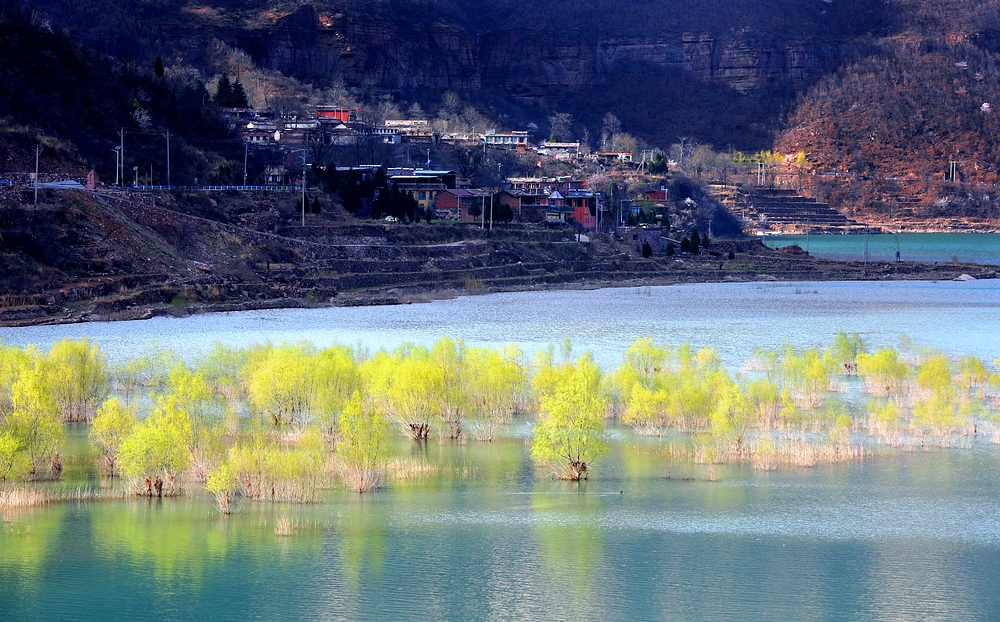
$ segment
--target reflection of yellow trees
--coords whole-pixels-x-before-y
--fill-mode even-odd
[[[44,509],[27,509],[5,514],[0,522],[0,567],[6,570],[5,575],[9,580],[17,581],[23,580],[28,588],[41,571],[51,551],[51,547],[59,540],[59,534],[66,508],[57,507]]]
[[[590,599],[595,578],[600,575],[603,552],[603,530],[597,518],[606,508],[600,497],[585,494],[568,494],[562,491],[547,492],[536,489],[532,497],[535,532],[539,549],[539,559],[545,585],[552,587],[549,596],[553,601],[554,609],[570,619],[585,619],[592,615]]]
[[[117,503],[95,504],[89,510],[95,549],[107,555],[127,555],[147,574],[159,580],[181,578],[186,582],[199,583],[209,567],[225,557],[234,537],[225,522],[205,521],[203,512],[193,512],[189,502],[179,503],[164,503],[157,500],[133,502],[124,505]]]
[[[362,497],[358,497],[339,508],[342,515],[338,520],[336,528],[339,536],[339,550],[345,582],[350,589],[357,593],[364,581],[370,581],[381,573],[387,542],[383,513],[379,512],[379,507],[367,501]]]

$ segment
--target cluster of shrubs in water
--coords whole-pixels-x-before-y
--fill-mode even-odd
[[[667,437],[671,455],[704,463],[743,462],[762,469],[860,459],[872,444],[908,447],[965,444],[979,435],[1000,443],[997,406],[1000,375],[975,356],[954,357],[908,345],[869,352],[858,335],[840,332],[828,349],[756,351],[740,374],[730,374],[713,348],[669,347],[644,337],[633,342],[616,371],[605,375],[588,354],[573,358],[569,342],[539,352],[531,361],[513,345],[500,349],[467,347],[444,336],[430,347],[409,344],[371,354],[363,349],[338,346],[320,349],[307,343],[231,348],[220,345],[195,362],[184,362],[168,350],[156,350],[110,366],[97,345],[86,340],[55,342],[46,354],[35,348],[0,347],[0,501],[11,498],[15,483],[60,478],[64,424],[90,424],[89,437],[108,476],[120,478],[138,495],[176,495],[182,481],[203,482],[226,513],[238,497],[287,502],[312,502],[337,480],[363,493],[385,482],[392,427],[420,443],[435,435],[443,442],[494,441],[516,416],[533,417],[531,455],[538,465],[562,479],[582,480],[607,449],[606,421],[618,419],[641,435]],[[853,388],[868,395],[866,412],[850,414],[842,396]]]

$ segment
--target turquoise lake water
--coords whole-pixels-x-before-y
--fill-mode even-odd
[[[881,262],[894,261],[899,250],[901,260],[932,263],[957,262],[993,265],[1000,265],[1000,234],[988,233],[900,233],[867,235],[868,261]],[[764,243],[773,249],[795,243],[816,257],[839,260],[863,261],[865,257],[865,235],[845,235],[820,234],[816,235],[793,235],[765,236]]]
[[[244,502],[239,513],[223,518],[197,485],[179,499],[70,503],[23,511],[0,510],[0,620],[429,620],[1000,620],[1000,446],[977,440],[964,449],[887,450],[863,462],[761,472],[745,466],[700,465],[668,458],[661,440],[638,437],[628,428],[613,428],[610,452],[584,484],[557,483],[531,465],[527,423],[495,444],[396,441],[395,455],[435,465],[437,474],[362,497],[336,488],[321,503],[302,506]],[[306,338],[320,344],[361,342],[372,348],[435,340],[443,332],[475,344],[519,343],[529,350],[572,336],[578,350],[591,349],[605,368],[613,368],[632,339],[648,334],[664,342],[718,346],[726,364],[738,370],[754,347],[825,345],[839,328],[859,331],[873,346],[893,342],[904,332],[917,343],[993,360],[1000,355],[1000,282],[738,284],[503,294],[396,307],[267,311],[115,323],[0,330],[3,341],[25,344],[88,334],[119,360],[155,342],[194,358],[217,340],[235,345]],[[64,489],[97,482],[84,439],[86,428],[72,428]],[[275,536],[274,523],[286,517],[297,527],[291,536]]]

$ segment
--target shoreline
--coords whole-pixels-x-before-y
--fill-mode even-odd
[[[600,274],[573,271],[524,277],[495,278],[479,280],[467,277],[462,281],[420,281],[338,291],[325,300],[318,300],[306,293],[258,299],[226,298],[220,300],[192,301],[181,304],[159,303],[131,306],[121,311],[101,312],[108,302],[98,297],[81,300],[69,306],[37,305],[0,309],[0,327],[7,328],[112,321],[142,320],[157,317],[183,317],[188,315],[277,309],[404,305],[497,293],[534,291],[585,290],[718,283],[778,283],[852,281],[951,281],[966,274],[976,280],[1000,278],[1000,266],[961,263],[933,264],[914,262],[868,262],[827,260],[770,249],[754,256],[755,263],[740,263],[741,257],[731,260],[702,256],[650,261],[655,266],[641,265],[643,260],[636,260],[636,269]],[[184,288],[184,284],[173,284],[175,288]]]

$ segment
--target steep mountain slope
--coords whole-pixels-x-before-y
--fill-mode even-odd
[[[306,3],[166,0],[109,2],[105,0],[37,0],[36,6],[52,23],[70,27],[97,49],[128,63],[148,66],[158,54],[170,65],[187,64],[213,75],[227,50],[243,50],[260,66],[324,87],[342,84],[374,102],[383,94],[434,105],[445,91],[452,90],[485,100],[500,98],[529,108],[537,121],[554,108],[576,113],[594,134],[599,132],[598,120],[610,110],[624,119],[634,107],[660,111],[665,103],[649,97],[625,102],[606,93],[615,91],[620,75],[634,76],[653,93],[663,93],[691,81],[711,85],[712,95],[741,120],[758,111],[759,125],[747,134],[736,128],[708,134],[701,140],[748,149],[769,148],[775,127],[796,93],[865,48],[867,41],[885,31],[883,0],[710,0],[548,1],[395,0],[380,2],[353,0],[318,0]],[[658,144],[667,144],[685,133],[646,114],[633,114],[627,130]],[[695,102],[674,97],[662,114],[683,118],[708,117],[702,97]],[[596,104],[604,109],[589,115]],[[521,125],[530,119],[512,119]]]
[[[917,1],[900,2],[900,32],[877,42],[871,52],[828,76],[807,91],[775,145],[781,153],[804,152],[813,170],[838,176],[840,183],[829,185],[819,176],[806,177],[816,189],[824,184],[832,203],[846,210],[860,211],[872,218],[961,216],[980,219],[997,218],[999,205],[994,188],[1000,178],[1000,151],[994,141],[1000,126],[1000,29],[1000,2],[954,1],[932,7]]]

